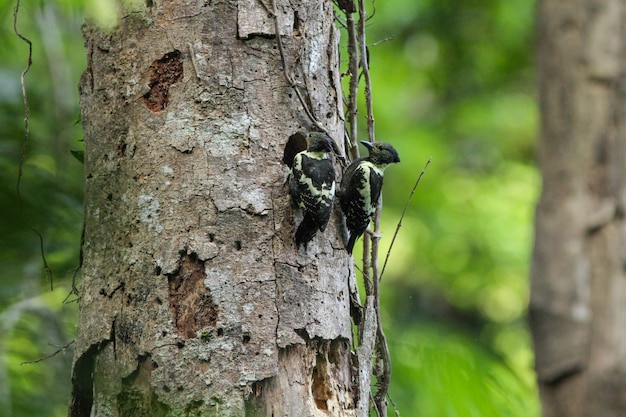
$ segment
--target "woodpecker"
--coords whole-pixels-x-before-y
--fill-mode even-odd
[[[372,143],[365,141],[360,142],[369,149],[369,156],[357,159],[348,166],[343,175],[338,195],[341,207],[346,220],[346,224],[349,234],[349,238],[346,246],[347,252],[352,253],[356,239],[364,233],[371,220],[376,208],[381,192],[383,184],[383,173],[388,164],[401,162],[397,152],[390,144],[383,142]]]
[[[303,244],[306,250],[307,244],[315,235],[318,230],[323,232],[330,218],[333,208],[335,192],[335,173],[332,161],[328,155],[332,150],[332,139],[327,135],[320,132],[309,132],[307,136],[307,149],[296,154],[293,160],[290,182],[290,193],[293,204],[303,210],[304,217],[295,234],[296,246]]]

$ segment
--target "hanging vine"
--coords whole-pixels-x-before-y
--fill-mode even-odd
[[[359,374],[357,412],[358,417],[367,417],[372,405],[379,417],[387,417],[387,397],[391,374],[391,365],[388,345],[382,326],[380,314],[380,276],[378,262],[378,256],[380,236],[380,213],[382,206],[382,197],[374,215],[373,230],[363,235],[363,266],[362,270],[365,292],[365,304],[361,322],[356,324],[358,328],[358,344],[356,348]],[[357,144],[358,130],[358,109],[357,100],[360,80],[363,78],[368,140],[375,143],[375,121],[373,109],[373,99],[371,81],[369,70],[369,53],[367,45],[365,26],[368,16],[364,0],[338,0],[336,4],[346,20],[340,21],[347,33],[348,67],[345,74],[349,79],[348,85],[349,91],[346,105],[346,119],[348,126],[348,136],[349,154],[352,160],[359,157]],[[374,392],[370,392],[372,376],[376,378],[376,388]],[[372,398],[373,404],[369,405]]]
[[[368,229],[363,238],[363,250],[362,269],[355,266],[363,274],[365,293],[365,303],[360,314],[355,315],[355,324],[357,331],[354,349],[358,373],[357,378],[357,417],[368,417],[372,407],[379,417],[387,417],[388,390],[391,379],[391,362],[387,340],[383,330],[380,312],[380,283],[389,255],[388,251],[382,273],[379,268],[380,216],[383,201],[381,196],[373,220],[373,229]],[[346,126],[344,140],[348,162],[359,158],[358,139],[358,96],[361,79],[363,79],[368,141],[375,142],[375,121],[373,107],[373,98],[369,66],[369,54],[366,37],[366,22],[374,13],[368,16],[364,0],[334,0],[339,13],[335,18],[345,31],[347,35],[348,64],[343,76],[348,77],[348,95],[344,101]],[[328,134],[327,130],[314,115],[290,73],[285,60],[283,44],[279,33],[276,0],[258,0],[273,20],[276,38],[286,80],[295,93],[310,121],[320,130]],[[419,176],[407,201],[408,205],[430,161],[429,160]],[[406,211],[405,207],[391,242],[392,247]],[[341,163],[345,166],[346,162],[343,155],[338,155]],[[396,416],[400,416],[395,404],[391,400]],[[375,388],[372,392],[372,378],[376,380]]]

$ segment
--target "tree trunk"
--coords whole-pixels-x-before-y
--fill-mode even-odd
[[[626,58],[624,40],[626,36],[626,0],[593,0],[573,2],[542,0],[539,4],[539,41],[538,57],[542,121],[539,151],[543,182],[543,188],[536,215],[530,314],[536,353],[536,366],[545,416],[590,416],[616,417],[626,415],[626,227],[624,219],[626,199]]]
[[[276,40],[271,1],[248,0],[216,2],[154,0],[126,5],[118,27],[110,33],[87,23],[84,32],[89,64],[80,82],[82,119],[85,137],[85,221],[83,277],[69,416],[353,416],[355,404],[350,357],[351,329],[349,307],[351,261],[343,247],[336,213],[324,233],[318,233],[306,251],[294,246],[295,226],[302,216],[291,209],[286,182],[287,168],[282,164],[283,148],[289,136],[312,125],[292,88],[287,84]],[[283,40],[287,72],[294,78],[314,116],[327,128],[341,149],[343,134],[337,31],[333,23],[333,2],[296,0],[277,4],[278,27]]]

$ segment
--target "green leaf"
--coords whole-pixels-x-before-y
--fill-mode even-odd
[[[80,150],[70,150],[71,154],[80,162],[83,164],[84,164],[84,151]]]

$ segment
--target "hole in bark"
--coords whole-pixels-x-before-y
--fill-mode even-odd
[[[289,137],[284,149],[283,158],[283,163],[291,168],[293,164],[293,161],[297,153],[301,152],[307,149],[306,132],[298,131]]]
[[[240,251],[242,247],[241,241],[235,241],[235,249],[238,251]]]
[[[123,142],[118,146],[117,153],[117,155],[120,157],[124,157],[126,153],[127,144]]]
[[[224,333],[223,328],[218,328],[217,331],[217,335],[219,336],[223,336]]]
[[[79,417],[91,415],[91,411],[93,403],[93,373],[96,356],[102,346],[99,344],[92,345],[79,357],[74,366],[72,378],[72,398],[68,412],[68,417]]]
[[[331,342],[330,348],[328,354],[328,362],[333,365],[339,365],[341,361],[343,353],[348,349],[345,341],[340,339],[336,339]]]
[[[175,50],[166,54],[160,59],[153,62],[150,67],[151,76],[149,84],[150,90],[142,97],[142,101],[149,110],[153,112],[157,112],[162,110],[168,105],[169,97],[169,90],[170,86],[182,80],[183,76],[183,65],[180,51]]]
[[[250,342],[251,338],[249,335],[243,335],[242,342],[244,344],[246,344]]]
[[[167,274],[169,287],[169,304],[179,334],[186,338],[196,338],[196,332],[200,329],[206,327],[214,327],[217,321],[218,309],[212,298],[210,291],[203,285],[206,275],[204,271],[204,262],[198,259],[195,252],[182,257],[177,271],[172,274]]]
[[[305,341],[307,341],[309,340],[309,336],[307,331],[303,328],[299,328],[301,329],[294,329],[294,332],[299,336]]]
[[[213,242],[215,238],[215,235],[211,233],[208,234],[209,240],[211,242]]]
[[[316,405],[318,409],[326,411],[328,410],[328,406],[327,401],[332,398],[332,391],[329,386],[327,372],[328,364],[326,358],[322,355],[318,353],[316,360],[316,364],[312,372],[312,394]]]

